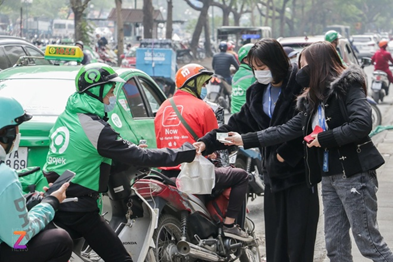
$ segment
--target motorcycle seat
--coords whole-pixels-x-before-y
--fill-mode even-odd
[[[378,70],[377,70],[373,72],[373,75],[380,75],[387,76],[387,75],[384,71]]]

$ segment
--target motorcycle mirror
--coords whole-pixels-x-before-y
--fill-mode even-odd
[[[368,66],[372,64],[371,58],[367,57],[363,57],[361,60],[361,68],[365,68],[363,67]]]

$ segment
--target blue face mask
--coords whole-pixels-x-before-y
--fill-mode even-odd
[[[109,97],[109,102],[108,106],[107,104],[104,104],[104,110],[105,112],[109,112],[113,110],[115,108],[117,99],[116,100],[116,96],[113,96]]]
[[[206,87],[202,87],[201,89],[201,93],[200,96],[202,100],[206,97],[207,93],[207,88]]]

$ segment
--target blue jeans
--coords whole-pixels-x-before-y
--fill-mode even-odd
[[[393,255],[380,233],[378,228],[377,217],[377,199],[376,195],[378,188],[378,183],[375,170],[357,174],[350,177],[344,178],[342,174],[322,178],[322,194],[324,209],[326,250],[330,261],[349,262],[353,261],[351,253],[351,241],[349,233],[351,227],[353,236],[359,250],[363,256],[374,261],[380,261],[389,262],[393,261]]]

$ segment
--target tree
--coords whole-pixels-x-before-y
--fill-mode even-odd
[[[122,65],[121,64],[121,55],[123,54],[124,50],[124,42],[123,44],[124,35],[123,22],[121,10],[122,10],[122,0],[115,0],[116,8],[116,14],[117,22],[116,20],[117,26],[117,43],[118,49],[117,56],[118,66]]]
[[[77,40],[81,40],[89,44],[89,40],[87,32],[86,34],[87,27],[83,26],[83,22],[86,22],[84,17],[83,14],[90,0],[70,0],[70,2],[71,8],[74,14],[74,18],[75,38]]]
[[[173,27],[173,1],[171,0],[167,0],[167,14],[166,31],[166,39],[172,39]]]
[[[143,20],[144,34],[144,38],[153,38],[153,34],[154,16],[154,10],[152,2],[152,0],[144,0],[143,3]]]

